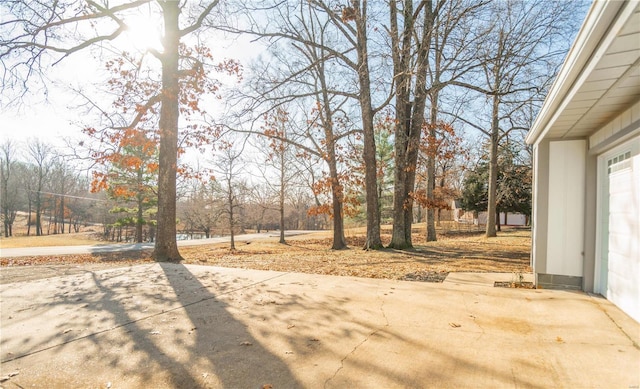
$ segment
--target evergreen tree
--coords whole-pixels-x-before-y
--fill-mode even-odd
[[[143,225],[150,225],[153,232],[155,223],[155,215],[157,211],[157,189],[158,159],[156,142],[150,139],[141,131],[132,131],[118,154],[111,155],[111,166],[108,173],[94,173],[94,180],[92,186],[92,191],[106,190],[108,197],[114,200],[117,204],[110,212],[119,215],[114,227],[135,226],[135,240],[140,244],[143,240]],[[149,238],[153,241],[153,233]]]
[[[520,152],[515,144],[508,143],[499,147],[498,164],[497,199],[496,216],[502,212],[520,213],[529,216],[532,209],[531,201],[532,191],[532,170],[530,164],[525,161],[521,161]],[[461,201],[463,209],[474,212],[476,219],[478,213],[487,211],[488,205],[488,193],[489,163],[488,156],[484,155],[478,163],[475,169],[468,172],[464,180]]]

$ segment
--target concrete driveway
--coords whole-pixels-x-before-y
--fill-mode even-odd
[[[365,388],[637,388],[640,383],[640,325],[604,299],[576,292],[493,288],[493,281],[510,277],[503,274],[452,274],[440,284],[312,275],[173,264],[147,264],[0,286],[1,312],[0,367],[4,388],[32,387],[159,388],[263,388]]]

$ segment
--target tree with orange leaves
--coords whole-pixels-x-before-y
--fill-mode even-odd
[[[120,144],[119,153],[112,153],[105,157],[109,162],[107,172],[94,171],[91,192],[105,190],[109,197],[118,204],[110,211],[119,215],[116,223],[120,226],[135,226],[135,240],[139,243],[143,242],[143,227],[147,225],[152,226],[151,232],[155,223],[154,217],[157,211],[157,175],[158,171],[157,154],[157,144],[142,131],[132,132]],[[153,233],[149,233],[149,238],[153,241]]]
[[[99,108],[98,104],[91,102],[92,107],[100,110],[101,116],[106,123],[102,128],[86,127],[82,131],[96,142],[90,142],[90,156],[97,166],[103,166],[102,171],[94,171],[92,191],[105,190],[115,200],[136,203],[135,207],[118,206],[114,209],[125,216],[117,221],[121,225],[136,225],[136,241],[142,242],[142,228],[146,221],[144,215],[146,209],[157,206],[160,197],[158,193],[150,193],[148,183],[152,175],[153,186],[157,186],[161,162],[159,158],[162,133],[160,129],[160,115],[162,88],[162,82],[143,75],[145,67],[144,58],[125,52],[120,57],[107,61],[106,68],[111,75],[107,87],[116,97],[110,110]],[[183,71],[180,79],[179,112],[188,124],[179,130],[180,147],[176,150],[179,157],[187,147],[201,147],[216,140],[220,131],[217,127],[195,122],[194,118],[201,119],[207,112],[200,106],[202,94],[217,94],[220,83],[211,77],[202,64],[213,59],[210,50],[202,44],[191,47],[180,45],[180,56],[193,62],[191,69]],[[215,66],[216,71],[236,72],[236,61],[228,61]],[[176,160],[175,174],[188,177],[195,174],[188,165],[179,165]],[[175,218],[174,214],[171,224],[175,231]],[[117,125],[116,118],[123,124]],[[135,212],[135,217],[128,216]]]
[[[459,196],[459,192],[454,183],[461,173],[457,170],[461,161],[467,158],[468,153],[463,144],[463,137],[457,134],[453,125],[442,120],[435,123],[423,123],[423,133],[419,147],[420,151],[418,161],[416,190],[412,193],[413,199],[428,212],[433,212],[437,217],[433,219],[439,226],[441,210],[451,209],[450,202]],[[432,193],[429,195],[429,185],[432,185]],[[429,220],[427,220],[427,232],[429,229]],[[429,164],[433,163],[431,170]]]

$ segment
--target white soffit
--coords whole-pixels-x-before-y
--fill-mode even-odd
[[[534,124],[526,139],[528,143],[536,143],[544,138],[553,139],[584,137],[589,136],[628,108],[640,99],[640,0],[634,0],[629,2],[607,1],[598,1],[594,2],[558,76],[552,87]]]

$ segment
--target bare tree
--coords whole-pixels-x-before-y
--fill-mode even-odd
[[[188,195],[188,198],[178,203],[178,207],[180,218],[190,231],[196,230],[204,232],[206,238],[210,238],[213,230],[216,226],[223,212],[223,205],[221,199],[215,196],[222,191],[219,182],[212,180],[204,183],[199,180],[194,180],[194,184],[191,191]]]
[[[454,0],[425,0],[417,2],[407,0],[389,2],[391,53],[394,67],[396,120],[395,141],[396,166],[394,184],[394,222],[391,247],[400,248],[411,247],[411,225],[413,221],[413,204],[416,191],[423,191],[416,187],[416,172],[421,134],[427,129],[426,135],[433,140],[437,137],[436,130],[440,121],[440,95],[450,84],[479,65],[471,49],[477,37],[469,31],[477,13],[486,6],[487,1]],[[426,154],[426,198],[420,198],[428,204],[435,204],[437,153]],[[427,241],[436,241],[434,208],[427,205]]]
[[[435,12],[434,29],[432,36],[432,47],[430,51],[427,82],[430,86],[427,91],[429,107],[427,126],[427,136],[432,144],[440,136],[439,131],[443,124],[443,120],[454,121],[456,116],[450,114],[457,109],[457,101],[443,103],[443,97],[452,83],[477,69],[480,65],[475,54],[475,49],[479,41],[483,39],[481,35],[473,33],[479,16],[487,7],[489,0],[476,1],[472,0],[443,0],[438,2]],[[442,190],[442,186],[437,185],[438,166],[442,166],[443,161],[450,160],[438,147],[429,147],[426,153],[427,176],[426,193],[426,199],[428,204],[426,221],[427,241],[436,241],[435,218],[435,209],[440,210],[441,202],[436,194]],[[449,113],[447,118],[443,118],[443,105],[447,105]]]
[[[54,223],[54,234],[61,233],[65,233],[65,220],[69,215],[69,224],[71,224],[71,216],[68,205],[68,200],[72,199],[73,195],[76,191],[80,180],[78,176],[75,172],[77,169],[69,164],[68,159],[63,155],[59,153],[52,159],[51,178],[48,182],[49,191],[53,197],[51,204],[52,209],[50,213],[54,216],[53,225]]]
[[[272,183],[268,182],[275,177],[267,175],[265,171],[261,171],[260,176],[265,180],[261,183],[252,184],[248,189],[249,193],[245,223],[250,226],[255,226],[256,233],[260,233],[265,229],[270,229],[266,226],[271,226],[279,224],[277,219],[272,216],[277,213],[279,214],[277,194],[278,186],[276,182]]]
[[[412,247],[411,236],[413,217],[413,201],[411,197],[415,184],[416,168],[427,94],[426,77],[428,65],[428,57],[434,20],[432,0],[419,2],[415,10],[413,0],[402,1],[402,10],[397,10],[397,1],[390,1],[390,26],[391,50],[396,84],[395,93],[396,118],[395,141],[394,209],[392,240],[389,247],[400,249]],[[403,21],[398,21],[400,13]]]
[[[220,184],[220,189],[224,197],[224,209],[223,213],[227,215],[228,226],[230,233],[230,249],[235,251],[235,231],[236,227],[240,226],[239,220],[239,213],[240,209],[243,205],[243,200],[245,185],[241,182],[242,164],[242,154],[246,145],[246,139],[238,143],[242,144],[240,148],[234,147],[233,142],[225,141],[221,141],[221,153],[216,161],[214,170],[219,178]]]
[[[342,249],[346,247],[344,235],[343,189],[344,185],[340,165],[340,150],[342,142],[359,132],[347,118],[345,107],[348,100],[357,98],[356,91],[345,83],[344,69],[335,54],[335,46],[339,45],[335,37],[335,25],[323,12],[309,2],[300,1],[278,4],[268,11],[274,14],[267,19],[274,21],[273,25],[263,26],[257,25],[250,31],[233,31],[253,34],[264,39],[271,39],[268,62],[257,62],[254,66],[254,77],[249,84],[253,87],[250,107],[243,113],[259,111],[259,106],[264,104],[262,122],[282,115],[278,113],[292,108],[298,112],[287,112],[288,133],[286,138],[276,130],[264,127],[259,134],[267,136],[281,145],[290,144],[297,148],[300,158],[319,157],[326,163],[328,174],[324,182],[315,182],[319,186],[330,189],[332,204],[328,207],[318,204],[318,208],[331,215],[333,226],[333,249]],[[244,8],[248,18],[254,16],[250,9]]]
[[[467,118],[466,123],[479,130],[490,139],[489,159],[488,200],[486,237],[496,237],[496,219],[492,216],[497,214],[498,148],[501,141],[513,131],[527,131],[528,127],[513,122],[518,110],[531,110],[531,104],[540,104],[555,75],[572,39],[566,37],[577,30],[577,25],[580,21],[575,16],[585,4],[578,2],[525,2],[509,0],[493,3],[486,9],[488,24],[479,26],[479,34],[486,38],[478,44],[476,51],[480,65],[480,73],[473,76],[483,81],[454,81],[455,84],[480,92],[489,103],[489,129],[477,124],[477,120]]]
[[[313,217],[313,229],[321,229],[328,228],[328,220],[329,215],[325,213],[309,212],[322,206],[323,200],[322,198],[324,194],[315,190],[322,178],[323,173],[320,168],[323,162],[320,157],[313,156],[310,158],[301,158],[297,161],[301,164],[300,184],[296,191],[294,191],[292,198],[295,207],[301,212],[303,206],[308,217]],[[308,195],[311,198],[307,199]]]
[[[279,243],[285,244],[285,203],[288,192],[297,176],[299,171],[296,166],[296,161],[293,144],[288,141],[291,130],[291,126],[289,114],[283,107],[279,107],[265,115],[264,133],[269,142],[261,148],[266,152],[265,168],[270,168],[275,174],[275,180],[268,179],[269,174],[266,170],[259,167],[265,182],[265,192],[269,193],[274,193],[276,198],[276,208],[279,214],[280,234]],[[269,208],[268,201],[261,201],[262,205],[263,213]],[[256,198],[263,199],[263,196],[257,195]]]
[[[35,210],[35,221],[36,235],[40,237],[43,233],[42,226],[42,214],[45,194],[43,192],[44,187],[52,166],[52,159],[54,156],[54,152],[51,146],[37,139],[31,139],[27,146],[29,155],[33,163],[33,168],[35,180],[35,186],[30,189],[33,195]],[[29,223],[32,221],[29,218]]]
[[[15,142],[6,139],[0,146],[0,183],[1,187],[0,192],[0,205],[2,209],[2,216],[4,233],[5,237],[13,236],[13,225],[18,211],[19,199],[17,191],[18,189],[16,173],[17,157],[17,148]]]
[[[441,219],[441,210],[449,209],[451,205],[450,201],[459,197],[459,186],[458,177],[462,177],[463,165],[466,159],[467,153],[462,137],[450,123],[438,122],[435,126],[429,125],[424,128],[425,133],[420,145],[420,153],[417,171],[417,181],[423,185],[417,185],[415,196],[418,204],[428,210],[434,210],[436,215],[435,224],[439,226]],[[432,177],[434,178],[434,187],[431,193],[426,192],[429,185],[423,184]],[[429,171],[431,161],[435,162],[435,172]]]
[[[351,6],[343,8],[340,15],[326,3],[318,2],[319,6],[325,11],[343,34],[352,44],[357,55],[355,61],[341,53],[341,59],[357,73],[359,90],[357,95],[361,113],[364,146],[363,151],[363,159],[365,167],[365,183],[367,214],[367,233],[364,249],[378,249],[382,247],[380,232],[380,225],[379,202],[377,186],[377,167],[374,122],[374,116],[383,106],[374,109],[372,98],[372,79],[369,62],[368,32],[369,28],[368,5],[367,1],[351,0]],[[349,23],[355,23],[355,27]]]
[[[360,125],[362,132],[366,190],[367,222],[367,237],[364,248],[382,248],[380,237],[380,223],[378,211],[376,155],[373,119],[375,114],[389,102],[388,98],[378,107],[373,106],[372,76],[370,71],[368,45],[368,31],[373,28],[367,12],[367,2],[351,1],[348,6],[334,7],[333,2],[317,0],[300,0],[296,2],[278,2],[253,11],[245,9],[248,19],[247,24],[253,28],[243,29],[225,27],[228,31],[239,33],[249,33],[260,38],[286,42],[303,56],[300,67],[281,79],[281,83],[299,80],[312,86],[313,90],[294,89],[298,93],[282,94],[290,101],[297,98],[314,97],[319,104],[316,115],[329,135],[324,139],[330,146],[339,140],[334,128],[337,113],[345,103],[345,99],[353,100],[358,104]],[[335,173],[330,171],[336,195],[333,204],[336,208],[333,212],[334,222],[339,212],[341,187]],[[258,22],[255,13],[262,15],[268,11],[274,12],[273,17],[266,17],[268,24]],[[328,78],[339,69],[343,70],[340,82],[333,82]],[[332,147],[328,147],[328,152],[322,154],[327,160],[331,171]],[[339,237],[335,235],[334,247],[344,247]],[[311,76],[313,81],[304,81],[299,76]],[[330,65],[332,72],[327,70]]]
[[[288,201],[291,207],[288,219],[291,227],[295,229],[324,229],[327,221],[322,219],[327,217],[325,215],[309,215],[308,211],[313,205],[314,199],[310,190],[302,185],[297,185],[290,190],[288,194]]]

